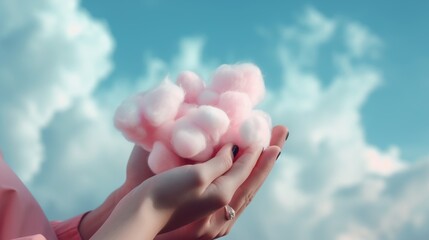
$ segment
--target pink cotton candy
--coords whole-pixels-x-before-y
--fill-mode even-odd
[[[246,117],[248,117],[252,109],[252,105],[249,97],[247,94],[240,92],[228,91],[221,94],[217,106],[225,112],[231,121],[232,126],[238,126],[243,122]]]
[[[195,156],[204,150],[207,146],[207,139],[204,133],[201,129],[194,125],[190,122],[186,121],[181,121],[179,120],[176,126],[173,131],[171,143],[176,153],[180,156],[184,158],[191,158]]]
[[[141,146],[150,152],[148,163],[153,173],[159,173],[175,167],[194,162],[206,161],[212,157],[214,151],[226,143],[235,143],[242,149],[254,144],[264,147],[268,146],[271,135],[271,120],[268,114],[253,108],[263,99],[265,92],[265,86],[261,72],[257,66],[249,63],[232,65],[222,65],[215,71],[211,84],[206,86],[201,78],[195,73],[188,71],[181,73],[178,77],[175,84],[167,79],[153,89],[133,96],[124,101],[118,108],[115,115],[115,125],[127,139]]]
[[[193,111],[189,116],[189,120],[196,126],[197,126],[205,132],[207,139],[213,142],[218,142],[221,136],[227,131],[230,121],[228,117],[225,112],[218,108],[211,106],[204,105]]]
[[[263,79],[262,74],[260,70],[256,65],[249,63],[244,64],[230,65],[221,65],[216,71],[213,77],[212,89],[218,93],[222,93],[228,91],[232,91],[243,92],[249,96],[254,106],[261,101],[265,94],[265,88]]]
[[[185,164],[185,161],[168,148],[161,142],[155,142],[153,148],[153,149],[150,154],[148,160],[148,165],[151,169],[153,172],[158,173],[165,171],[172,168],[180,166]]]
[[[148,126],[145,127],[141,117],[141,110],[142,106],[141,105],[143,94],[139,94],[130,97],[121,104],[116,111],[115,116],[115,125],[117,128],[122,130],[124,136],[129,140],[135,142],[143,142],[148,136]]]
[[[195,110],[198,106],[197,104],[190,104],[185,102],[180,105],[180,106],[176,116],[176,119],[178,119],[186,115],[191,111]]]
[[[140,109],[138,105],[138,100],[139,96],[137,94],[136,96],[132,96],[127,99],[117,108],[115,116],[115,120],[114,122],[116,127],[120,129],[131,129],[136,128],[139,126],[140,122]]]
[[[259,110],[255,110],[250,114],[249,118],[244,121],[239,130],[240,132],[241,142],[239,143],[245,146],[249,146],[256,143],[262,146],[268,146],[270,139],[270,135],[268,134],[271,130],[271,118],[264,112]]]
[[[207,152],[212,152],[204,149],[211,149],[218,143],[221,136],[227,131],[229,124],[229,119],[225,112],[218,108],[210,106],[204,105],[190,111],[186,116],[184,116],[178,120],[173,130],[172,139],[171,143],[174,149],[179,156],[197,161],[201,161],[202,157],[208,155]]]
[[[188,103],[197,103],[197,99],[200,94],[204,89],[204,83],[197,74],[194,73],[190,71],[186,71],[181,73],[178,77],[176,81],[176,84],[182,88],[184,90],[185,94],[185,102]]]
[[[209,89],[205,89],[205,90],[201,92],[202,93],[198,96],[197,103],[200,105],[216,105],[218,101],[219,97],[219,94]]]
[[[165,80],[160,86],[151,91],[146,93],[143,98],[144,103],[142,107],[142,111],[146,120],[152,125],[156,127],[169,120],[173,120],[178,112],[180,106],[184,99],[184,93],[182,89],[176,85],[167,80]]]

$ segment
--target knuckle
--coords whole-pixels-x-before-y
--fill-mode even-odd
[[[218,235],[218,234],[217,230],[213,229],[212,229],[207,233],[207,237],[210,239],[215,239]]]
[[[252,201],[255,195],[253,194],[255,193],[249,193],[245,195],[245,196],[244,202],[245,200],[244,205],[246,208]]]
[[[258,145],[252,145],[247,149],[247,153],[251,156],[255,157],[260,155],[262,152],[262,147],[261,147]]]
[[[230,203],[232,197],[229,193],[225,192],[220,192],[216,195],[215,199],[215,203],[218,207],[222,207]]]
[[[197,231],[195,231],[195,238],[198,239],[206,239],[207,237],[207,233],[208,233],[210,229],[210,225],[209,221],[204,221],[199,227]]]
[[[190,176],[192,177],[192,181],[194,182],[195,186],[203,186],[206,182],[206,178],[204,173],[199,168],[194,167],[191,171],[189,171]]]
[[[228,169],[232,167],[233,163],[233,159],[230,155],[229,157],[222,158],[224,159],[223,163],[226,169]]]
[[[233,160],[232,157],[228,156],[219,156],[215,157],[217,158],[216,160],[222,169],[229,169],[231,168],[233,164]]]

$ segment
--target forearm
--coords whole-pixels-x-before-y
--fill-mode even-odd
[[[152,198],[147,194],[142,193],[141,189],[134,189],[118,202],[116,206],[102,225],[91,238],[93,240],[104,239],[102,240],[118,239],[137,240],[154,239],[165,224],[168,219],[164,218],[165,214],[160,213],[154,206]]]
[[[97,208],[93,210],[84,216],[79,226],[79,231],[81,236],[83,240],[87,240],[91,238],[95,233],[104,223],[108,218],[118,203],[122,198],[126,194],[122,186],[108,196],[108,198]]]

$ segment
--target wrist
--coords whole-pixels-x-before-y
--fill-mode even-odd
[[[114,191],[108,197],[100,206],[84,215],[79,225],[78,229],[81,236],[83,240],[87,240],[91,238],[98,229],[102,226],[118,203],[122,198],[122,197],[126,195],[123,190],[123,186]]]
[[[119,201],[116,206],[102,225],[90,239],[96,240],[101,239],[105,240],[116,239],[141,240],[150,239],[154,239],[155,237],[165,224],[163,217],[166,214],[161,214],[161,212],[156,209],[152,198],[141,187],[130,192]]]

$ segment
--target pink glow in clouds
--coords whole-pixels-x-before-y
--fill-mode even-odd
[[[158,86],[151,90],[139,93],[126,99],[118,108],[115,115],[115,125],[127,139],[139,145],[150,152],[148,163],[153,172],[157,173],[186,164],[191,160],[197,162],[208,160],[218,147],[226,143],[234,143],[243,149],[255,143],[264,147],[268,146],[271,135],[271,119],[268,114],[254,108],[263,98],[265,94],[264,81],[260,70],[255,64],[245,63],[233,65],[221,65],[215,72],[210,86],[206,86],[203,80],[195,73],[188,71],[182,73],[177,77],[176,84],[166,79]]]

